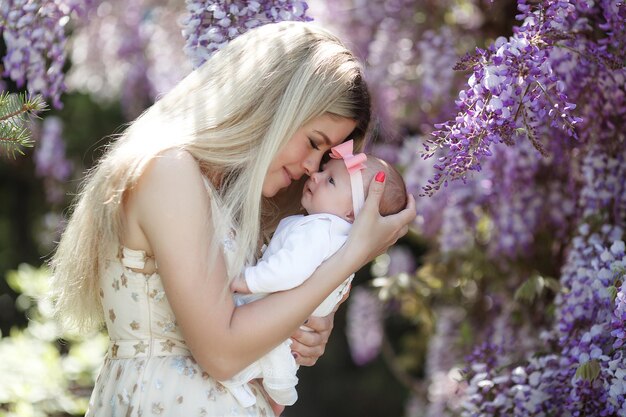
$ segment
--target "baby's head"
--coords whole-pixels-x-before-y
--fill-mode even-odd
[[[332,159],[323,165],[321,171],[313,174],[305,184],[301,202],[304,209],[310,214],[327,213],[336,215],[350,222],[354,220],[351,183],[350,176],[343,159]],[[361,171],[365,196],[367,197],[370,182],[379,171],[385,172],[385,188],[381,200],[379,208],[381,215],[395,214],[404,209],[407,203],[406,186],[400,173],[390,164],[376,157],[368,155],[365,169]]]
[[[378,172],[383,171],[385,174],[385,188],[380,202],[379,209],[380,214],[384,216],[395,214],[406,208],[408,197],[405,183],[401,175],[394,166],[381,159],[374,156],[367,155],[366,169],[362,171],[365,196],[367,197],[370,182]]]

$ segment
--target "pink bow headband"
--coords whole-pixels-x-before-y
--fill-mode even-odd
[[[352,197],[354,216],[356,216],[361,209],[365,201],[363,182],[361,171],[366,168],[365,161],[367,160],[367,156],[363,153],[353,154],[353,140],[349,140],[336,146],[331,149],[330,157],[334,159],[343,159],[349,174],[351,182]]]

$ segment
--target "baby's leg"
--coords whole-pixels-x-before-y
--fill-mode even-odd
[[[282,412],[284,411],[285,407],[284,405],[281,405],[277,403],[272,399],[268,395],[268,402],[272,409],[276,417],[279,417]]]

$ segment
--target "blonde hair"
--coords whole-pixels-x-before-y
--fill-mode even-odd
[[[361,146],[370,118],[369,97],[360,65],[351,52],[331,33],[314,25],[294,21],[262,26],[239,36],[183,80],[171,91],[140,116],[109,148],[97,165],[89,172],[82,185],[69,222],[51,262],[53,270],[52,293],[57,316],[65,326],[81,330],[92,329],[103,322],[99,293],[99,276],[107,258],[118,253],[122,234],[121,205],[126,191],[134,186],[151,160],[166,150],[174,148],[188,151],[198,162],[201,170],[213,183],[225,219],[231,219],[236,230],[238,247],[231,270],[238,271],[255,257],[262,236],[267,236],[278,219],[294,210],[281,204],[302,191],[297,184],[272,201],[264,201],[262,194],[263,182],[270,163],[299,127],[316,117],[327,113],[356,120],[357,126],[350,136]]]

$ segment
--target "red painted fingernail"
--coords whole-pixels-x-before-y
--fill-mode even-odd
[[[384,171],[380,171],[376,174],[375,179],[376,181],[381,183],[384,182],[386,176]]]

